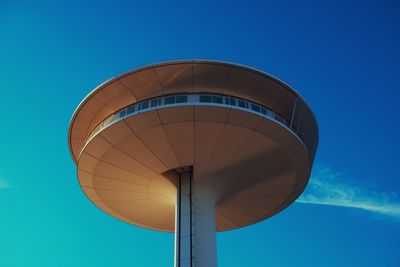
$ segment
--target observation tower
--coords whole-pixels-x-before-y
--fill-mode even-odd
[[[79,105],[70,122],[68,138],[71,155],[76,164],[79,184],[86,195],[99,209],[127,223],[150,229],[175,233],[175,267],[217,267],[216,244],[216,232],[235,229],[256,223],[274,215],[288,206],[302,193],[308,182],[318,142],[318,129],[315,117],[309,106],[299,94],[281,81],[259,70],[231,63],[197,60],[189,60],[155,64],[140,68],[113,78],[93,90]]]

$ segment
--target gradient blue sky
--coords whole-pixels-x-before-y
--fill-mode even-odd
[[[67,144],[67,131],[70,117],[78,104],[90,90],[108,78],[141,65],[167,60],[191,58],[205,58],[231,61],[256,67],[282,79],[296,89],[307,99],[318,118],[321,138],[310,185],[299,201],[271,219],[246,228],[218,234],[219,266],[304,266],[308,267],[351,266],[400,266],[400,211],[399,138],[400,122],[398,108],[400,97],[400,5],[394,1],[226,1],[129,1],[15,1],[0,0],[0,7],[0,240],[0,266],[144,266],[173,266],[173,235],[146,230],[120,222],[99,210],[88,201],[78,186],[74,165],[70,157]]]

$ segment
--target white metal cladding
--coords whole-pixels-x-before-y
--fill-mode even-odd
[[[308,119],[303,102],[299,101],[294,105],[292,117],[289,121],[275,112],[261,105],[241,98],[224,95],[200,93],[202,94],[178,94],[152,98],[132,104],[113,114],[108,117],[93,129],[86,141],[87,142],[103,129],[118,121],[141,113],[164,108],[183,106],[217,106],[244,110],[273,120],[284,126],[294,132],[303,143],[307,149],[312,160],[316,150],[318,139],[318,131]]]

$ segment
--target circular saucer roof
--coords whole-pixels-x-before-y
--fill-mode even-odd
[[[115,217],[132,224],[160,231],[174,231],[174,223],[176,196],[175,178],[169,171],[186,166],[192,166],[194,183],[215,201],[217,231],[233,229],[256,223],[277,213],[292,203],[303,191],[308,181],[318,141],[318,129],[314,115],[300,95],[280,81],[260,71],[234,64],[210,61],[177,61],[147,66],[112,79],[99,86],[85,98],[74,113],[69,130],[69,144],[72,156],[77,165],[79,182],[87,197],[101,209]],[[185,101],[171,105],[166,99],[186,96]],[[223,99],[214,103],[201,101],[204,95]],[[225,104],[229,100],[235,104]],[[154,102],[154,108],[148,106]]]
[[[132,103],[157,96],[182,92],[205,92],[225,94],[243,98],[258,103],[271,109],[290,121],[293,114],[293,108],[301,109],[303,120],[309,121],[309,126],[314,128],[316,136],[312,136],[313,147],[309,147],[310,153],[314,156],[318,138],[317,122],[313,113],[303,98],[294,90],[278,79],[264,72],[248,67],[236,64],[217,61],[203,60],[181,60],[148,65],[112,78],[96,88],[84,98],[75,111],[71,120],[68,133],[69,148],[73,159],[76,162],[88,136],[99,123],[112,114]]]

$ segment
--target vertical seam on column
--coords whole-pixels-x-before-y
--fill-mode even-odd
[[[181,265],[181,174],[179,174],[178,177],[179,180],[178,185],[178,219],[178,240],[178,266],[176,267],[180,267]]]
[[[192,267],[193,265],[193,257],[192,253],[193,249],[193,238],[192,240],[193,233],[192,216],[193,216],[192,205],[192,175],[193,171],[192,169],[189,173],[189,181],[190,199],[190,266]]]

